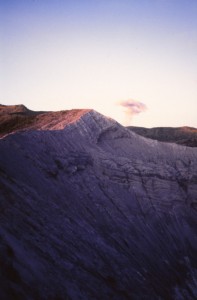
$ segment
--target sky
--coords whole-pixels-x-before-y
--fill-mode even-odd
[[[23,104],[33,110],[63,110],[75,108],[92,108],[105,115],[113,118],[122,124],[147,127],[170,126],[176,127],[183,126],[197,127],[197,0],[0,0],[0,103],[8,105]],[[129,103],[139,103],[146,108],[140,112],[133,109],[128,120],[128,112],[124,104]]]

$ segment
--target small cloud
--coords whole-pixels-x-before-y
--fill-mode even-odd
[[[118,103],[121,107],[126,108],[124,109],[125,117],[125,124],[126,126],[130,125],[130,123],[132,119],[133,116],[142,112],[146,111],[147,108],[145,104],[141,102],[131,99],[127,99],[129,100],[125,100]]]

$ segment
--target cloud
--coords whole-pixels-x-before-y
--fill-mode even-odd
[[[125,125],[129,125],[133,116],[142,112],[146,111],[147,108],[145,104],[141,102],[131,99],[130,99],[119,102],[118,105],[119,105],[124,108],[125,118]]]

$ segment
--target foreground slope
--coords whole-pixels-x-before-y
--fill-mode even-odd
[[[0,226],[0,260],[1,264],[0,283],[0,299],[99,299],[197,299],[197,293],[197,162],[197,149],[154,141],[139,136],[110,119],[90,110],[82,110],[65,122],[63,118],[55,119],[55,129],[49,121],[47,126],[39,125],[36,130],[32,128],[4,136],[0,141],[0,199],[1,203]],[[39,122],[43,123],[46,115]],[[72,111],[64,114],[69,115]]]

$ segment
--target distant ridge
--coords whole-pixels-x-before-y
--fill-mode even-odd
[[[147,138],[148,138],[164,142],[167,142],[174,143],[191,147],[197,147],[197,129],[192,127],[186,127],[188,126],[174,128],[172,127],[162,127],[148,128],[140,127],[130,126],[129,129],[138,134]]]

